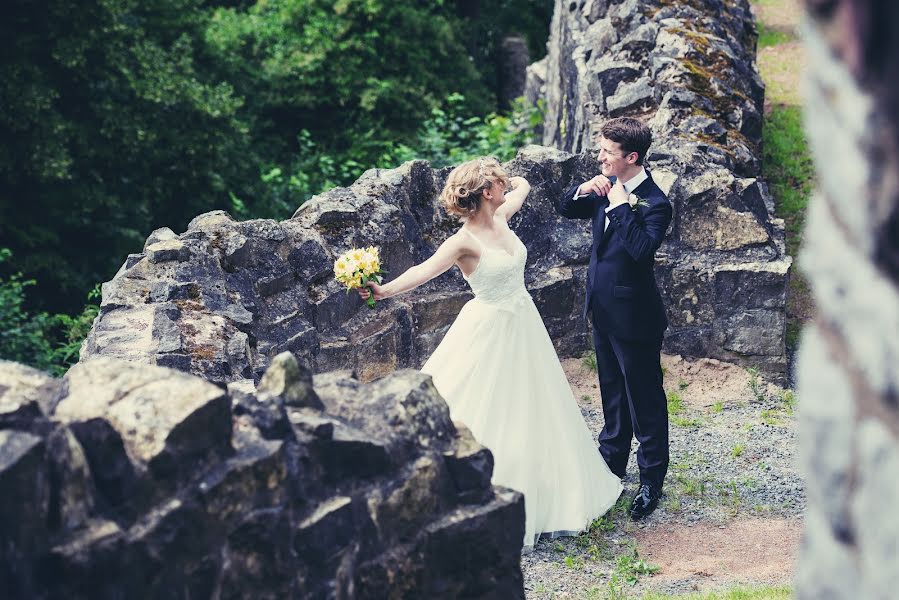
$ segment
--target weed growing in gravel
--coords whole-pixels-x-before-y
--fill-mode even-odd
[[[676,415],[682,413],[684,409],[682,398],[676,391],[670,391],[666,393],[667,403],[667,410],[669,415]]]
[[[717,413],[721,413],[723,410],[723,402],[719,401],[712,405],[712,412]]]
[[[612,560],[613,554],[608,544],[592,544],[587,550],[587,554],[592,561],[605,560]]]
[[[765,515],[769,515],[773,511],[772,507],[768,504],[758,504],[758,503],[753,506],[753,512],[756,514]]]
[[[780,402],[784,410],[788,415],[792,415],[796,405],[796,400],[794,392],[788,389],[783,391],[780,395]]]
[[[615,530],[615,524],[610,515],[606,514],[594,520],[591,524],[588,530],[590,532],[598,531],[599,532],[607,532]]]
[[[689,383],[683,380],[679,380],[678,385],[679,390],[685,390],[689,385]]]
[[[589,395],[585,394],[583,396],[582,394],[581,400],[584,402],[588,402],[592,399],[591,398]]]
[[[740,508],[741,502],[737,484],[735,481],[730,481],[725,484],[717,484],[719,492],[719,496],[722,506],[726,508],[730,516],[736,516]]]
[[[680,511],[682,507],[682,503],[679,497],[671,495],[665,494],[662,500],[662,506],[666,512],[674,513]]]
[[[598,368],[597,364],[597,360],[595,352],[591,351],[586,353],[582,356],[581,363],[584,368],[591,372],[597,372]]]
[[[742,443],[738,443],[733,446],[731,453],[732,457],[736,458],[740,457],[743,453],[745,449],[745,445]]]
[[[671,423],[677,426],[682,427],[692,427],[696,428],[701,427],[706,424],[702,419],[695,417],[684,417],[675,415],[671,417]]]
[[[679,495],[684,496],[701,497],[705,490],[706,481],[702,479],[691,477],[679,473],[675,473],[674,476],[676,487],[676,491]]]
[[[758,480],[753,477],[749,476],[744,476],[740,481],[740,485],[752,491],[759,489],[759,484]]]
[[[763,423],[770,426],[778,426],[782,425],[780,418],[780,414],[777,410],[764,410],[760,413],[760,417]]]
[[[658,566],[650,564],[640,558],[638,552],[635,547],[631,546],[630,550],[626,553],[618,556],[615,568],[614,575],[618,575],[622,580],[630,585],[635,585],[641,576],[654,574],[659,570]]]
[[[697,454],[691,453],[684,457],[678,461],[673,462],[670,464],[670,468],[675,471],[689,471],[689,470],[703,465],[708,463],[708,457]]]
[[[766,395],[762,387],[762,383],[760,377],[760,370],[754,367],[748,367],[747,371],[750,377],[748,385],[751,393],[752,399],[755,402],[760,403],[764,402]]]
[[[602,597],[603,600],[629,600],[627,591],[622,581],[617,574],[613,574],[610,580],[603,596]]]

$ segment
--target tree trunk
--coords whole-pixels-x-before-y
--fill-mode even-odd
[[[881,0],[805,0],[810,18],[803,34],[810,61],[807,73],[806,126],[818,173],[819,188],[810,205],[800,262],[810,281],[819,314],[803,332],[798,369],[798,390],[801,408],[800,454],[807,485],[808,507],[797,579],[797,598],[895,598],[899,584],[899,518],[894,511],[899,504],[899,266],[899,76],[899,42],[895,33],[899,24],[899,5]]]

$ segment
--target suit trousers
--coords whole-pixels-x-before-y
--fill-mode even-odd
[[[660,491],[669,465],[667,404],[660,361],[662,335],[650,340],[624,340],[593,328],[593,336],[605,424],[599,436],[600,451],[611,471],[620,477],[624,478],[633,436],[639,441],[637,456],[641,483],[648,483]],[[591,310],[596,310],[595,302]]]

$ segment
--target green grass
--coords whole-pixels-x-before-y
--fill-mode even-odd
[[[743,453],[745,449],[745,445],[742,443],[736,443],[733,447],[731,451],[731,455],[735,458],[740,457]]]
[[[796,257],[801,246],[807,206],[814,186],[814,168],[802,122],[802,110],[800,106],[779,104],[778,98],[771,98],[771,88],[767,91],[774,106],[765,118],[762,135],[763,140],[762,171],[775,202],[775,214],[785,221],[786,247],[788,255]],[[798,348],[802,323],[810,318],[814,311],[811,293],[802,273],[793,267],[790,277],[787,306],[787,329],[785,343],[791,352]],[[760,47],[764,41],[760,35]],[[765,29],[760,26],[760,34]]]
[[[758,53],[759,70],[766,85],[766,104],[772,109],[765,115],[762,137],[762,173],[769,186],[775,202],[775,215],[785,220],[786,252],[795,258],[801,246],[806,210],[814,184],[814,169],[802,123],[801,100],[797,92],[797,71],[800,67],[803,53],[797,52],[795,44],[784,44],[796,38],[781,27],[765,26],[763,13],[759,16],[758,29],[759,33],[758,48],[778,46],[771,51]],[[799,347],[802,324],[808,321],[814,313],[812,295],[803,274],[795,266],[790,273],[786,312],[787,320],[785,341],[788,352],[792,355]],[[784,9],[783,0],[752,0],[755,7],[764,9],[770,8],[778,12]]]
[[[673,415],[670,420],[673,425],[686,428],[696,428],[704,426],[705,422],[701,418],[695,417],[685,417],[678,415]]]
[[[712,412],[717,413],[721,413],[723,410],[723,402],[719,401],[712,405]]]
[[[795,395],[793,391],[787,388],[780,396],[780,400],[784,410],[787,414],[792,415],[795,409],[796,405],[796,399]]]
[[[781,420],[782,414],[780,411],[774,410],[761,410],[760,417],[762,422],[770,426],[781,426],[782,422]]]
[[[651,575],[659,571],[659,567],[648,563],[639,557],[637,550],[635,548],[630,552],[620,555],[617,560],[614,573],[630,585],[636,584],[640,577],[646,575]]]
[[[615,523],[610,514],[601,516],[593,521],[588,529],[589,532],[599,531],[600,532],[609,532],[614,530],[616,526]]]
[[[667,401],[667,410],[669,415],[677,415],[682,413],[684,409],[682,397],[677,392],[673,391],[669,391],[666,395]]]
[[[742,587],[732,588],[734,589],[684,595],[674,595],[651,593],[643,596],[641,600],[766,600],[791,600],[793,591],[787,587]]]
[[[758,29],[759,35],[757,48],[759,49],[774,46],[794,40],[795,36],[787,32],[768,27],[761,22],[758,22]]]
[[[679,474],[674,474],[675,490],[676,494],[683,496],[700,497],[704,494],[706,485],[705,480],[691,477]]]
[[[589,371],[594,372],[594,373],[598,371],[596,355],[595,352],[590,351],[583,355],[581,361],[583,367]]]
[[[795,320],[788,320],[786,327],[785,343],[789,347],[793,348],[798,347],[802,328],[802,322]]]
[[[565,566],[571,569],[575,570],[579,570],[584,564],[583,560],[579,557],[574,557],[570,555],[566,555],[564,559]]]
[[[670,417],[670,422],[674,425],[681,427],[699,427],[705,424],[703,420],[699,418],[684,416],[685,407],[682,398],[678,392],[673,390],[666,393],[667,405],[667,410]],[[680,387],[680,389],[685,389],[686,385]]]
[[[763,127],[763,171],[775,201],[775,213],[785,220],[788,253],[795,257],[801,242],[806,210],[812,192],[814,179],[814,167],[803,128],[801,108],[796,106],[775,107],[766,118]]]

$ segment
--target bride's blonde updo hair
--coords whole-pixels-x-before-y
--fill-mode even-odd
[[[482,200],[482,193],[497,181],[501,182],[506,189],[509,185],[509,178],[505,171],[497,160],[491,157],[483,157],[460,164],[450,172],[440,197],[448,213],[463,219],[473,215],[478,209]]]

